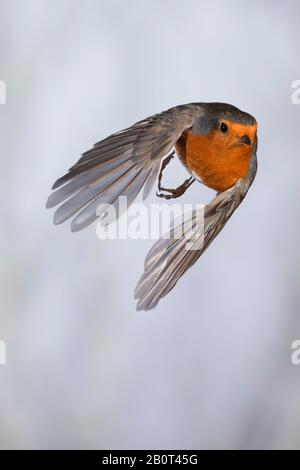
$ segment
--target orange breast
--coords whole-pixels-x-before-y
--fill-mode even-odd
[[[223,191],[234,185],[237,180],[246,176],[251,158],[252,150],[252,146],[248,145],[236,145],[232,142],[225,141],[223,135],[222,137],[217,129],[206,135],[193,134],[189,131],[182,135],[175,147],[178,154],[182,162],[193,175],[207,186],[219,192]]]

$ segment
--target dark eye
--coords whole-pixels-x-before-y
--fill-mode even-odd
[[[222,133],[226,133],[228,131],[228,127],[223,121],[220,125],[220,130]]]

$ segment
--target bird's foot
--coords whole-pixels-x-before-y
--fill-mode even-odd
[[[156,194],[158,197],[168,199],[177,198],[184,194],[185,192],[191,185],[195,180],[195,178],[191,177],[187,179],[178,187],[174,189],[170,188],[165,188],[161,186],[161,183],[163,172],[166,167],[174,156],[175,155],[175,151],[174,151],[163,160],[162,164],[158,178],[158,190]],[[164,194],[164,193],[168,193],[169,194]]]

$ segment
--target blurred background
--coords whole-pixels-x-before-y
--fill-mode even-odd
[[[300,367],[291,363],[291,342],[300,338],[299,285],[300,176],[299,139],[300,105],[292,104],[292,82],[300,78],[300,2],[257,1],[85,0],[0,0],[0,79],[6,82],[6,105],[0,105],[1,204],[0,339],[7,343],[7,364],[0,366],[0,448],[5,449],[150,448],[191,449],[300,448]],[[93,143],[145,117],[175,105],[198,101],[225,101],[253,114],[259,122],[259,173],[242,206],[200,261],[182,278],[174,290],[151,312],[135,312],[134,288],[143,268],[144,257],[154,241],[98,240],[94,225],[79,233],[71,233],[69,223],[54,227],[51,212],[44,207],[52,185]],[[215,194],[195,183],[181,202],[206,202]],[[176,183],[180,184],[186,176],[184,170],[174,164]],[[147,203],[158,202],[154,192]]]

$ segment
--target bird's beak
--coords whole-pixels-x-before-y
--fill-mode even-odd
[[[251,145],[251,141],[248,135],[244,134],[246,135],[243,135],[243,136],[239,138],[239,142],[243,144],[250,145]]]

